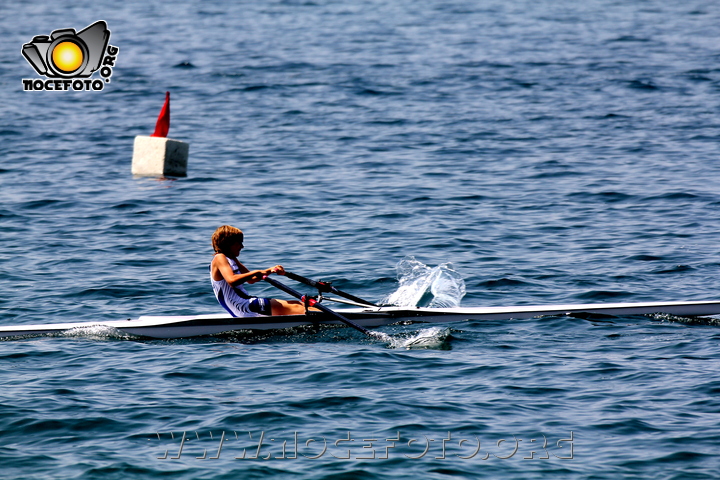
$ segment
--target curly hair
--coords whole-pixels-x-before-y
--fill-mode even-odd
[[[236,242],[243,242],[244,235],[242,231],[235,227],[227,225],[222,225],[216,229],[212,236],[212,244],[213,248],[216,253],[222,253],[226,255],[230,254],[230,247]]]

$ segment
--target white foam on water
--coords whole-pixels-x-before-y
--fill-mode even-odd
[[[466,292],[465,281],[449,262],[434,267],[430,267],[417,260],[414,256],[407,256],[397,263],[396,269],[399,285],[397,290],[384,299],[384,303],[398,306],[409,307],[419,306],[428,289],[433,297],[427,306],[431,308],[450,307],[458,307]]]
[[[73,328],[67,330],[60,333],[61,336],[70,337],[78,337],[96,339],[127,339],[134,338],[133,336],[125,333],[113,327],[98,324],[96,325],[91,325]]]

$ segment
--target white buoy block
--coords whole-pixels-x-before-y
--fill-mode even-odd
[[[189,144],[181,141],[161,137],[135,136],[132,163],[132,174],[146,176],[170,176],[183,177],[187,175],[187,168],[189,148]]]

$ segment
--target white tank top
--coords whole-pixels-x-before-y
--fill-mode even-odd
[[[214,293],[219,303],[232,315],[236,317],[263,316],[250,310],[249,305],[250,301],[253,297],[249,295],[247,291],[240,285],[234,287],[226,282],[224,278],[221,280],[213,280],[211,271],[210,275]],[[233,259],[227,258],[234,274],[240,274],[240,268]]]

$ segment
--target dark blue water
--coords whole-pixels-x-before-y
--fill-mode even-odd
[[[246,232],[243,260],[251,268],[281,264],[300,274],[334,280],[336,286],[376,301],[396,290],[395,265],[408,254],[429,265],[452,262],[467,284],[463,306],[716,299],[720,262],[720,164],[717,160],[720,129],[720,5],[704,1],[428,1],[127,2],[3,2],[0,54],[0,325],[130,319],[146,314],[218,313],[207,276],[212,231],[221,224],[234,224]],[[112,479],[141,478],[224,479],[615,478],[716,479],[720,470],[720,331],[716,320],[655,317],[591,319],[553,318],[455,324],[441,349],[395,350],[347,328],[229,335],[200,340],[143,341],[96,333],[1,342],[0,461],[4,478]],[[80,28],[105,19],[120,50],[111,81],[102,92],[23,92],[21,79],[37,77],[20,53],[23,42],[60,28]],[[179,179],[133,178],[129,171],[134,136],[151,134],[166,91],[172,94],[170,137],[191,143],[188,177]],[[390,335],[414,335],[422,325],[399,325],[381,329]],[[254,294],[279,295],[256,284]]]

